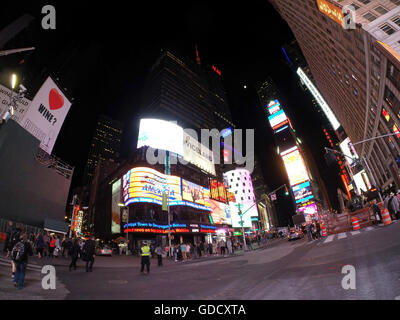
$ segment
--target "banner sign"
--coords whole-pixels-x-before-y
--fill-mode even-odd
[[[112,184],[112,188],[111,209],[111,217],[112,215],[111,224],[111,233],[113,234],[117,234],[121,232],[120,225],[121,227],[121,206],[120,208],[119,204],[121,201],[121,179],[118,180]]]
[[[8,111],[11,103],[14,109],[14,115],[10,117],[19,124],[22,125],[22,120],[26,113],[30,105],[31,101],[25,98],[18,99],[18,93],[12,91],[4,86],[0,85],[0,118],[2,118],[4,114]]]
[[[70,108],[71,103],[65,96],[50,77],[43,83],[43,84],[32,101],[22,121],[22,126],[35,137],[40,140],[40,148],[50,154],[51,154],[57,137]]]

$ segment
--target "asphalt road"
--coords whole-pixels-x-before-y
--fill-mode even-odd
[[[308,243],[306,239],[289,242],[285,240],[275,241],[264,249],[248,252],[241,256],[211,260],[207,259],[185,263],[167,263],[162,267],[156,266],[156,259],[152,260],[150,275],[141,275],[137,264],[131,265],[128,260],[120,266],[113,264],[117,257],[108,258],[108,265],[98,263],[91,274],[81,271],[69,272],[64,268],[57,268],[57,278],[65,285],[69,292],[65,299],[133,299],[170,300],[187,299],[191,300],[272,299],[284,300],[299,299],[400,299],[400,223],[396,222],[389,226],[375,226],[353,233],[349,232],[338,235],[334,235]],[[343,289],[342,280],[347,274],[342,273],[342,268],[347,265],[353,266],[355,271],[355,289]]]

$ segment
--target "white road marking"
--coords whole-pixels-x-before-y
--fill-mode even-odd
[[[370,231],[375,229],[371,226],[370,226],[366,228],[366,231]]]
[[[352,231],[351,233],[353,236],[361,233],[359,230],[355,230],[357,231]]]
[[[393,299],[397,300],[400,300],[400,296],[398,296]]]
[[[342,239],[347,237],[346,233],[342,233],[338,234],[338,239]]]
[[[330,242],[334,239],[335,235],[329,235],[324,242],[325,243],[326,243]]]

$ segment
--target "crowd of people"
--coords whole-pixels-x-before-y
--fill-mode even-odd
[[[6,237],[3,251],[6,257],[11,258],[12,277],[15,287],[22,290],[24,282],[26,269],[28,262],[28,257],[36,254],[39,259],[47,258],[51,259],[60,257],[71,260],[69,267],[69,271],[76,270],[76,263],[79,258],[86,262],[86,272],[92,271],[94,261],[96,244],[93,236],[86,241],[76,238],[73,239],[65,237],[61,240],[59,236],[45,232],[40,232],[36,234],[28,234],[19,224],[15,225],[10,221],[6,230]]]

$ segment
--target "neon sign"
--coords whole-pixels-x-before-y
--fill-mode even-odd
[[[219,70],[214,66],[212,66],[212,68],[220,77],[221,75],[221,71]]]

